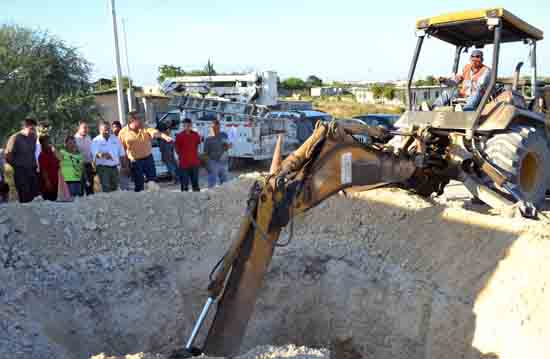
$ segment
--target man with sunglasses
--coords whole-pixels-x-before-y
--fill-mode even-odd
[[[475,110],[484,94],[490,79],[490,68],[483,64],[483,52],[477,49],[472,51],[470,58],[470,63],[464,67],[462,74],[456,74],[452,79],[444,78],[439,78],[439,82],[453,88],[442,92],[441,96],[436,99],[432,107],[450,106],[452,100],[456,98],[465,98],[466,102],[463,107],[463,111],[471,111]]]

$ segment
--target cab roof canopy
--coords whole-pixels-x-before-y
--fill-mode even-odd
[[[490,9],[474,10],[451,13],[429,18],[426,18],[418,20],[416,26],[418,30],[425,30],[433,36],[451,44],[468,47],[473,46],[481,47],[494,42],[494,32],[489,29],[487,23],[487,18],[499,18],[502,22],[503,27],[501,37],[501,42],[513,42],[527,40],[525,39],[539,40],[543,40],[543,32],[535,27],[530,25],[502,8],[492,8]]]

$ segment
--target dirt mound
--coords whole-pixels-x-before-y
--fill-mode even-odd
[[[427,201],[399,190],[378,190],[346,198],[337,195],[294,221],[294,239],[289,246],[277,250],[242,347],[243,354],[258,346],[296,344],[316,348],[328,348],[336,358],[487,358],[550,357],[547,343],[550,339],[549,319],[550,243],[550,225],[523,219],[508,219],[488,214],[487,208],[470,205],[468,199],[457,196]],[[226,250],[239,225],[251,180],[244,177],[212,191],[197,193],[168,192],[100,194],[71,203],[8,204],[0,209],[0,357],[35,358],[88,358],[101,352],[111,356],[142,352],[166,354],[183,345],[206,298],[207,274]],[[285,231],[280,239],[285,242],[289,231]]]
[[[327,350],[321,349],[312,349],[304,347],[298,347],[293,345],[281,346],[283,347],[265,346],[258,347],[242,355],[235,357],[235,359],[325,359],[329,359],[330,356]],[[166,356],[160,354],[138,353],[133,355],[117,356],[113,357],[102,354],[93,357],[90,359],[167,359]],[[213,359],[215,357],[201,356],[201,359]]]

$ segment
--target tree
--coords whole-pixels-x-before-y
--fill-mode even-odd
[[[374,84],[373,86],[372,84],[371,90],[375,99],[379,99],[383,97],[384,91],[384,86],[380,84]]]
[[[306,84],[302,79],[294,77],[291,77],[286,79],[281,82],[281,87],[290,90],[302,90],[306,88]]]
[[[311,88],[312,87],[321,87],[323,84],[323,80],[318,77],[314,75],[311,75],[307,78],[306,83],[307,87]]]
[[[181,67],[173,65],[162,65],[158,68],[159,74],[157,80],[160,85],[166,78],[172,77],[185,76],[186,72]]]
[[[83,58],[75,47],[70,46],[60,39],[46,32],[30,29],[15,25],[1,25],[0,30],[0,133],[2,138],[17,129],[21,120],[26,116],[30,115],[40,120],[47,120],[52,127],[58,126],[61,122],[71,124],[77,123],[82,117],[82,110],[80,115],[68,117],[60,113],[57,104],[59,98],[73,98],[77,104],[79,99],[90,94],[89,76],[91,69],[90,63]]]
[[[161,65],[158,70],[159,70],[159,76],[156,78],[160,85],[166,78],[182,76],[213,76],[218,75],[211,60],[209,58],[207,63],[203,69],[196,69],[189,71],[185,71],[182,67],[173,65]]]
[[[208,61],[204,68],[204,72],[209,76],[215,76],[216,74],[216,70],[215,72],[214,66],[210,59],[208,59]]]
[[[395,87],[391,85],[387,85],[383,87],[382,95],[385,99],[392,100],[395,98]]]
[[[123,89],[127,89],[129,88],[129,84],[130,82],[128,77],[126,76],[122,76],[122,85]],[[117,81],[116,76],[113,76],[112,79],[113,83],[113,87],[117,87]],[[135,86],[135,84],[132,85]]]
[[[437,84],[437,81],[435,77],[431,75],[430,75],[423,79],[418,80],[415,82],[415,86],[432,86]]]

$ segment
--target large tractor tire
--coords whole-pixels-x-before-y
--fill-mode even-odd
[[[550,179],[550,151],[548,142],[544,130],[529,126],[521,125],[517,125],[510,128],[509,132],[495,135],[488,140],[485,147],[485,154],[487,159],[507,176],[515,189],[521,193],[527,201],[530,201],[538,207],[544,202]]]

